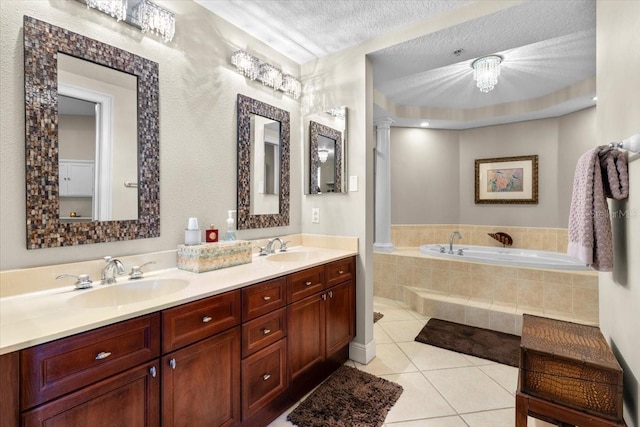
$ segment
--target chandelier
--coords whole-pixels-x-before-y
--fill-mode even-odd
[[[481,92],[486,93],[492,90],[498,81],[498,77],[500,74],[500,65],[502,61],[502,57],[495,55],[489,55],[491,56],[482,57],[473,61],[472,66],[474,70],[474,74],[473,78],[476,82],[477,87],[479,88]]]

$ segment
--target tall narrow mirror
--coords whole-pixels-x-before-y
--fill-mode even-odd
[[[238,141],[238,154],[237,223],[238,229],[246,229],[285,226],[289,224],[289,188],[290,184],[289,153],[290,120],[288,112],[257,100],[239,94],[237,107]]]
[[[325,112],[308,116],[308,123],[309,133],[307,178],[306,193],[311,194],[344,193],[348,192],[346,178],[347,174],[346,167],[346,140],[347,118],[347,108],[343,106],[332,108]]]

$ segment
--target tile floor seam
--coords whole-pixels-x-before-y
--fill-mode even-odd
[[[508,389],[505,387],[503,385],[490,375],[480,368],[480,370],[494,382],[500,386],[503,389],[515,397],[515,391],[513,392]],[[485,366],[492,366],[490,365],[482,365]]]

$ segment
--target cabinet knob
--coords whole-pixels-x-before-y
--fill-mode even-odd
[[[268,380],[271,376],[270,374],[264,374],[262,377],[264,381]]]
[[[268,335],[271,331],[270,329],[266,328],[264,328],[262,332],[263,332],[264,335]]]
[[[324,294],[322,294],[322,299],[326,301],[327,297],[326,293]]]
[[[333,298],[333,294],[332,291],[329,291],[329,297],[332,298]]]
[[[307,286],[309,286],[313,283],[310,281],[306,281],[305,284]]]
[[[151,376],[155,378],[157,374],[156,368],[155,367],[151,367],[149,371]]]
[[[344,270],[339,270],[339,274],[343,274],[344,272]]]
[[[272,298],[269,296],[263,296],[263,300],[266,301],[268,301]]]
[[[176,360],[174,359],[170,359],[169,362],[170,367],[175,370],[176,366]]]
[[[109,352],[100,352],[95,356],[95,360],[102,360],[109,357],[113,353]]]
[[[211,321],[212,319],[213,318],[209,316],[205,316],[202,318],[202,322],[205,323],[207,323]]]

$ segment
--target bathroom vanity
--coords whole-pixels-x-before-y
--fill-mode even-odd
[[[315,258],[313,262],[270,262],[259,257],[254,263],[201,274],[173,272],[181,277],[193,277],[195,292],[209,279],[252,274],[256,277],[266,271],[282,270],[280,275],[270,274],[264,280],[241,286],[231,284],[201,298],[190,297],[191,302],[161,303],[155,311],[152,307],[131,314],[130,318],[1,355],[2,364],[1,393],[8,412],[12,401],[17,405],[12,413],[3,415],[3,425],[43,426],[48,425],[109,425],[152,426],[205,425],[209,426],[266,425],[313,388],[348,359],[348,346],[355,332],[355,255],[348,251],[334,251],[332,256]]]

